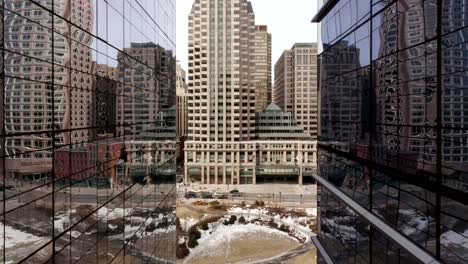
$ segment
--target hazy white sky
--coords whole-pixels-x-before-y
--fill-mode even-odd
[[[318,0],[250,0],[254,10],[256,18],[256,24],[266,24],[270,33],[272,33],[272,62],[273,66],[284,50],[292,47],[295,42],[317,42],[317,25],[311,23],[310,21],[317,11],[318,7]],[[187,70],[188,36],[188,17],[194,0],[177,0],[177,58],[180,62],[183,68]]]

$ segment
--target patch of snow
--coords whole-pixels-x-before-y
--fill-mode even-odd
[[[410,236],[427,230],[429,223],[429,221],[427,217],[423,214],[413,209],[409,209],[411,210],[401,210],[398,212],[404,216],[404,223],[402,223],[403,227],[401,228],[400,228],[402,233],[408,236]]]
[[[467,248],[468,250],[468,229],[462,234],[460,234],[451,230],[450,230],[446,232],[441,235],[441,244],[447,247],[451,247],[455,245],[459,247]]]
[[[80,232],[76,231],[71,231],[71,235],[73,238],[77,238],[82,234]]]
[[[217,225],[215,229],[210,228],[210,230],[206,231],[201,230],[202,236],[198,241],[199,245],[191,250],[190,256],[208,256],[215,252],[219,252],[219,250],[226,250],[226,243],[232,240],[241,240],[243,236],[247,235],[258,234],[266,233],[290,238],[288,234],[284,232],[264,226],[249,223],[245,225],[237,224],[226,226],[222,224]]]
[[[54,225],[55,229],[59,232],[64,232],[67,226],[67,229],[70,223],[69,219],[69,215],[67,212],[67,215],[62,215],[56,216],[56,220],[54,220]]]
[[[109,209],[105,207],[103,207],[98,210],[98,218],[103,218],[107,216],[107,219],[110,220],[115,220],[121,218],[122,218],[125,216],[130,216],[133,211],[133,209],[132,208],[128,208],[122,209],[124,208],[119,208]]]
[[[199,221],[198,219],[190,218],[183,218],[181,219],[180,220],[180,225],[183,230],[187,231],[188,229]]]
[[[317,217],[317,208],[306,208],[305,211],[308,216],[312,216]]]
[[[6,249],[19,247],[19,246],[27,244],[32,245],[30,244],[35,244],[45,240],[44,238],[33,235],[16,229],[10,226],[5,226],[5,243],[6,241],[5,247]],[[0,223],[0,230],[3,230],[4,226],[3,223]],[[3,239],[0,239],[0,246],[3,247]]]

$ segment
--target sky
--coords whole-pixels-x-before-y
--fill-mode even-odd
[[[250,0],[253,7],[256,19],[256,24],[263,24],[268,26],[268,30],[272,35],[272,67],[285,49],[289,49],[297,42],[317,42],[317,26],[310,22],[317,11],[318,7],[318,0]],[[187,70],[188,50],[188,17],[194,0],[176,0],[177,20],[177,59],[184,69]]]

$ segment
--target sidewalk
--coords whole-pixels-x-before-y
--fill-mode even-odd
[[[305,185],[301,186],[293,184],[269,184],[247,185],[226,185],[222,184],[214,185],[216,184],[204,185],[196,183],[193,183],[185,187],[182,183],[177,185],[178,191],[202,190],[211,191],[220,190],[224,192],[228,192],[231,190],[236,189],[241,192],[250,193],[281,193],[285,195],[297,195],[301,194],[306,195],[316,195],[317,191],[316,185]]]

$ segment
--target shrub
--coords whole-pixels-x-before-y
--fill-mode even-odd
[[[216,206],[220,204],[220,202],[216,200],[214,201],[209,202],[209,205],[212,206]]]
[[[201,225],[200,228],[205,231],[206,231],[210,228],[209,227],[207,223],[205,223]]]
[[[237,217],[235,215],[231,215],[229,220],[229,224],[231,225],[235,223],[237,221]]]
[[[285,232],[289,232],[290,231],[288,226],[284,224],[282,224],[279,229],[281,231]]]
[[[198,246],[198,241],[195,239],[189,239],[188,243],[187,244],[187,245],[189,248],[193,248],[197,246]]]
[[[255,200],[255,204],[253,205],[258,206],[264,206],[265,204],[265,202],[261,200]]]
[[[268,220],[268,225],[269,227],[277,229],[278,228],[278,224],[276,223],[275,222],[273,218],[270,218],[269,222]]]
[[[189,255],[190,253],[189,248],[188,250],[187,246],[185,242],[183,243],[178,245],[176,251],[176,255],[178,259],[182,259]]]
[[[245,218],[242,216],[241,216],[238,221],[240,224],[245,224],[246,222]]]

